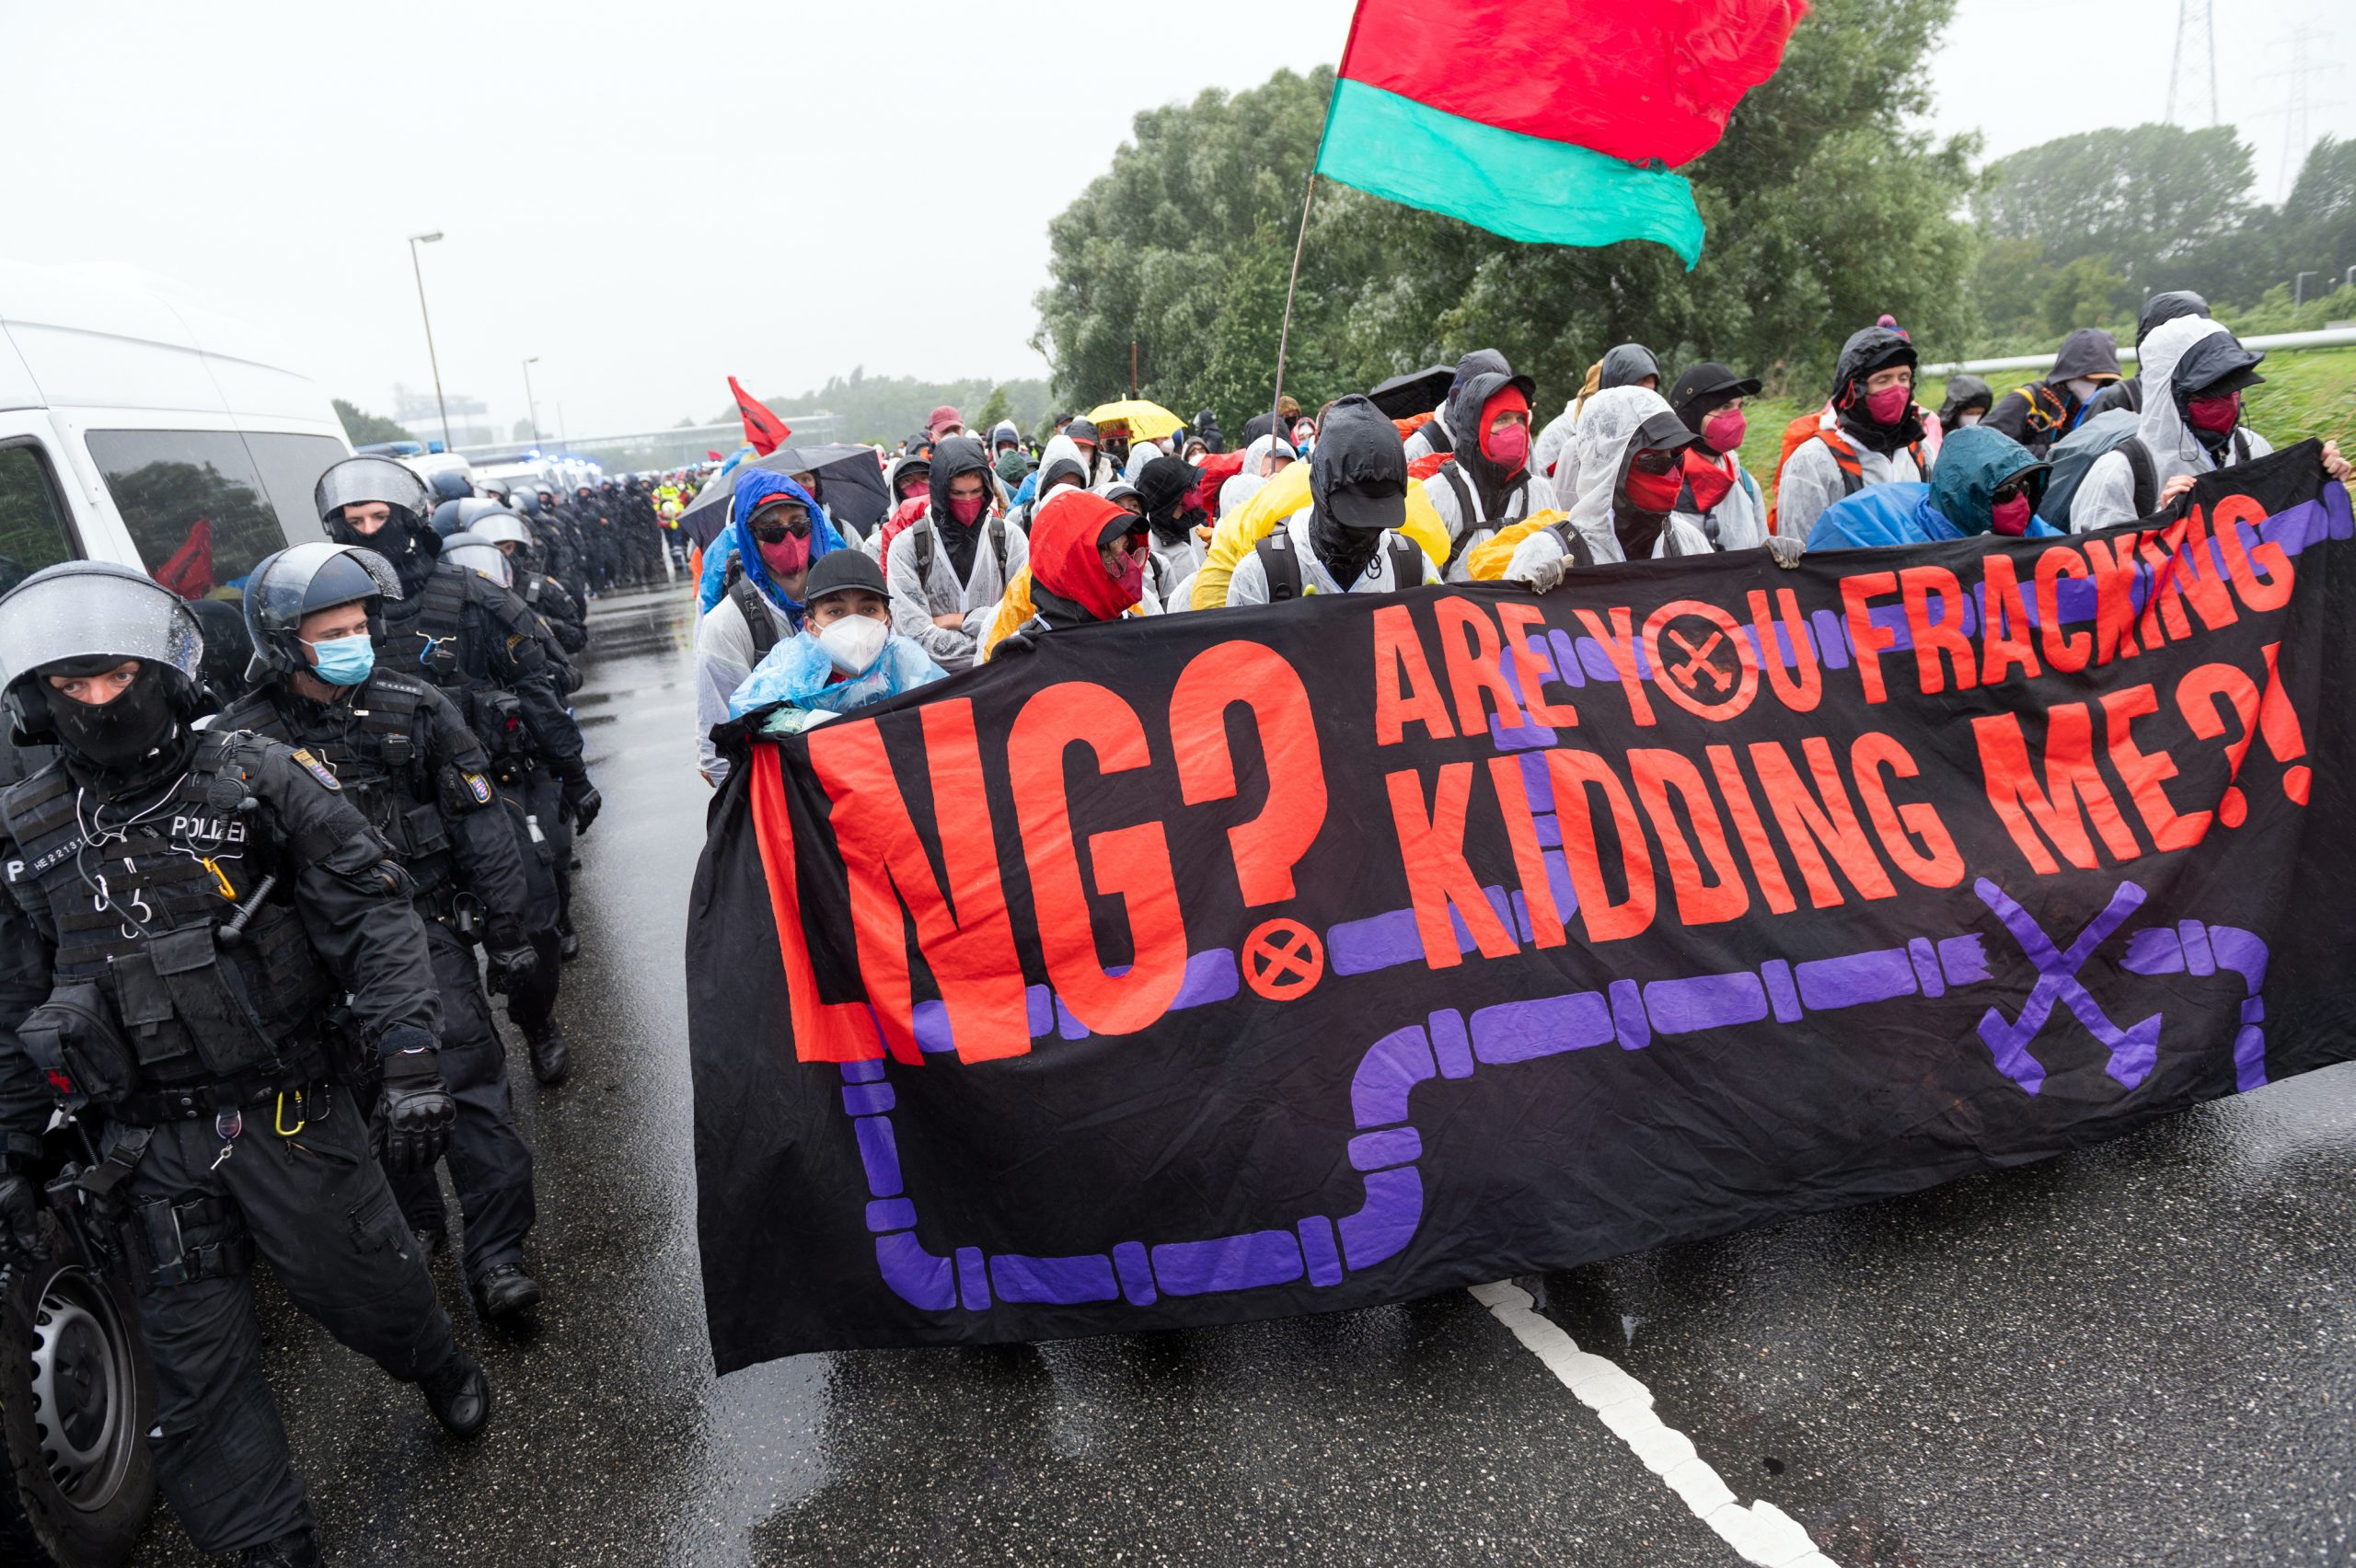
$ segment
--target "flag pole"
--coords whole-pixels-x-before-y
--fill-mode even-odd
[[[1278,423],[1290,325],[1311,210],[1318,171],[1343,74],[1347,69],[1358,23],[1360,6],[1355,6],[1326,111],[1321,122],[1319,138],[1312,158],[1304,196],[1303,210],[1288,285],[1287,298],[1280,333],[1271,407],[1272,434],[1278,434],[1273,427]],[[1289,432],[1277,436],[1289,441]]]
[[[1313,159],[1304,197],[1303,211],[1292,260],[1284,315],[1281,328],[1272,401],[1272,434],[1289,443],[1289,432],[1278,432],[1275,427],[1281,422],[1280,407],[1283,396],[1284,370],[1288,343],[1289,329],[1316,183],[1316,163]],[[1322,131],[1318,150],[1322,156]]]

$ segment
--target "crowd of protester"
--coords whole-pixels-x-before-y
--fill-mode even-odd
[[[771,731],[796,729],[1033,645],[1038,637],[1076,625],[1339,593],[1382,594],[1427,582],[1506,580],[1553,592],[1593,565],[1763,548],[1787,568],[1806,551],[2083,531],[2150,515],[2174,503],[2200,476],[2273,450],[2241,417],[2264,355],[2246,349],[2193,293],[2152,295],[2137,328],[2137,375],[2126,375],[2111,334],[2093,328],[2070,334],[2048,375],[1996,398],[1983,379],[1958,374],[1935,410],[1918,401],[1916,346],[1888,316],[1842,344],[1823,404],[1786,426],[1772,494],[1739,457],[1760,378],[1710,361],[1665,375],[1657,354],[1634,342],[1604,352],[1558,414],[1538,424],[1539,389],[1495,350],[1478,349],[1421,378],[1437,402],[1404,418],[1366,395],[1347,395],[1311,413],[1288,397],[1245,424],[1235,453],[1209,410],[1165,431],[1066,415],[1028,440],[1011,421],[972,432],[944,406],[882,460],[893,510],[869,532],[828,515],[813,476],[748,467],[713,481],[733,485],[727,530],[703,566],[698,640],[699,765],[709,783],[725,775],[714,727],[759,709]],[[2333,478],[2351,477],[2335,442],[2321,459]]]

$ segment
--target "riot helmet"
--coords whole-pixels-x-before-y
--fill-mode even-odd
[[[430,481],[430,490],[434,498],[441,501],[455,501],[471,498],[476,492],[469,477],[464,469],[444,468],[434,471]]]
[[[510,544],[516,548],[510,557],[529,565],[535,558],[538,541],[534,530],[525,519],[511,513],[498,512],[475,519],[468,530],[475,537],[487,540],[502,548]]]
[[[537,516],[541,507],[538,493],[527,488],[518,488],[511,494],[511,505],[516,512],[526,517]]]
[[[329,467],[319,480],[315,497],[329,539],[369,550],[386,558],[410,591],[418,589],[430,573],[440,539],[429,522],[434,506],[423,481],[403,465],[383,456],[364,455],[346,459]],[[345,518],[346,507],[383,502],[391,512],[382,526],[367,530]]]
[[[467,569],[503,588],[512,587],[513,578],[507,558],[492,541],[472,532],[461,532],[443,542],[442,561]]]
[[[283,674],[301,672],[310,664],[298,645],[300,623],[311,613],[365,600],[372,638],[383,636],[382,600],[403,597],[398,577],[387,561],[371,550],[328,541],[311,541],[273,553],[251,570],[245,589],[245,622],[254,645],[254,664],[248,677],[260,680],[265,672]]]
[[[202,709],[200,688],[203,642],[198,619],[179,596],[138,570],[110,562],[74,560],[38,571],[0,599],[0,685],[20,741],[60,741],[102,765],[118,764],[151,751],[168,737],[173,721],[185,721]],[[126,737],[140,744],[126,753],[121,745],[76,744],[96,741],[91,726],[70,721],[61,733],[48,675],[96,675],[134,659],[140,663],[140,699],[113,717],[115,730],[134,717],[155,734]]]

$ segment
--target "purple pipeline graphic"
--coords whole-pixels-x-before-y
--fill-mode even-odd
[[[1410,1121],[1412,1093],[1420,1084],[1612,1043],[1633,1052],[1669,1038],[1920,997],[1931,999],[1991,978],[1982,935],[1965,932],[1796,963],[1771,958],[1753,969],[1644,982],[1620,977],[1604,987],[1484,1006],[1470,1015],[1449,1009],[1381,1036],[1367,1049],[1351,1080],[1349,1161],[1361,1177],[1364,1202],[1357,1211],[1223,1237],[1163,1242],[1121,1241],[1103,1252],[1049,1258],[960,1247],[937,1254],[918,1237],[918,1211],[907,1194],[891,1117],[895,1102],[883,1058],[841,1064],[842,1095],[872,1197],[865,1213],[883,1280],[902,1300],[925,1310],[986,1311],[995,1303],[1071,1305],[1125,1300],[1142,1309],[1159,1300],[1308,1282],[1322,1288],[1398,1256],[1423,1219],[1422,1138]],[[2030,1096],[2041,1090],[2046,1072],[2027,1049],[2062,1009],[2111,1051],[2108,1074],[2131,1091],[2154,1069],[2163,1019],[2156,1013],[2125,1028],[2112,1021],[2078,977],[2097,951],[2146,901],[2141,886],[2122,881],[2103,910],[2061,949],[2025,907],[1983,878],[1974,887],[2038,975],[2016,1020],[1992,1006],[1978,1029],[2000,1072]],[[2262,988],[2269,951],[2251,932],[2189,920],[2131,932],[2121,969],[2138,975],[2235,974],[2247,990],[2234,1051],[2239,1089],[2265,1083]],[[1228,998],[1239,986],[1231,951],[1195,954],[1176,1007]],[[1033,1033],[1086,1034],[1044,986],[1031,989]],[[933,1002],[918,1008],[917,1037],[927,1053],[952,1052],[945,1010]],[[1390,938],[1389,916],[1331,927],[1338,963],[1344,940],[1365,945]],[[1520,915],[1519,901],[1490,890],[1501,911]]]
[[[1646,982],[1622,977],[1592,989],[1431,1014],[1372,1042],[1351,1079],[1348,1159],[1362,1182],[1362,1205],[1350,1213],[1309,1215],[1286,1227],[1201,1239],[1120,1241],[1097,1253],[1042,1257],[960,1246],[937,1253],[918,1236],[918,1210],[907,1193],[891,1117],[895,1102],[883,1058],[841,1064],[842,1094],[871,1195],[865,1213],[883,1281],[920,1310],[985,1312],[997,1304],[1074,1305],[1204,1296],[1300,1283],[1324,1288],[1398,1257],[1424,1218],[1423,1140],[1409,1116],[1417,1086],[1605,1045],[1643,1051],[1657,1040],[1949,993],[1992,975],[1982,933],[1964,931],[1797,963],[1773,957],[1750,969]],[[2163,1014],[2123,1024],[2111,1019],[2079,977],[2148,897],[2138,883],[2121,881],[2105,907],[2062,946],[2018,901],[1983,877],[1973,890],[2037,976],[2016,1019],[1989,1007],[1976,1031],[1998,1071],[2027,1096],[2038,1095],[2048,1074],[2030,1048],[2063,1011],[2109,1051],[2107,1075],[2132,1093],[2156,1068]],[[2234,974],[2246,987],[2233,1055],[2240,1090],[2266,1083],[2263,988],[2269,950],[2250,931],[2188,919],[2128,932],[2119,969],[2140,976]],[[1501,751],[1524,753],[1521,773],[1557,909],[1567,919],[1576,907],[1542,749],[1557,744],[1554,732],[1530,721],[1508,726],[1491,717],[1491,739]],[[1399,908],[1327,927],[1324,941],[1333,975],[1357,975],[1425,960],[1413,909]],[[1842,616],[1820,609],[1800,622],[1772,621],[1772,653],[1754,625],[1738,627],[1751,664],[1796,667],[1805,656],[1838,671],[1854,662],[1853,635]],[[1621,680],[1611,648],[1554,628],[1529,646],[1544,678],[1574,688]],[[2240,528],[2246,546],[2262,536],[2292,555],[2353,532],[2345,504],[2309,502]],[[1172,1010],[1230,999],[1242,987],[1234,949],[1193,953]],[[1090,1033],[1046,986],[1028,988],[1030,1034],[1080,1040]],[[930,1000],[915,1006],[912,1032],[929,1057],[955,1051],[945,1006]],[[1481,891],[1502,922],[1530,942],[1532,926],[1520,892],[1489,885]],[[2096,584],[2073,578],[2057,584],[2063,622],[2095,619]],[[1870,617],[1900,651],[1912,645],[1901,605],[1877,606]],[[2223,547],[2212,539],[2200,558],[2181,550],[2172,568],[2224,575]],[[2140,615],[2159,575],[2147,560],[2136,565],[2131,601]],[[1964,634],[1975,633],[1985,605],[1978,586],[1960,605]],[[1660,681],[1638,638],[1629,651],[1638,680]],[[1715,643],[1677,640],[1698,673]],[[1521,668],[1508,659],[1505,677],[1521,698]],[[1467,952],[1476,945],[1459,917],[1457,940]]]

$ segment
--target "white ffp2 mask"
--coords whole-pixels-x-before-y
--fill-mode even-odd
[[[863,675],[874,665],[891,634],[887,624],[866,615],[848,615],[833,622],[818,633],[818,644],[837,670],[849,676]]]

